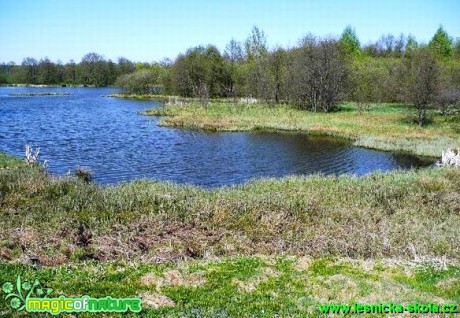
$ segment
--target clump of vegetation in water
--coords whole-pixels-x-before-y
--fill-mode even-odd
[[[79,167],[75,169],[75,176],[86,183],[90,183],[92,180],[92,174],[90,170],[83,167]]]

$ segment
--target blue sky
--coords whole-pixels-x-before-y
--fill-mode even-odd
[[[320,36],[341,34],[347,24],[354,27],[362,43],[376,40],[383,34],[391,33],[396,36],[401,33],[412,34],[420,41],[428,42],[441,23],[452,37],[460,37],[460,0],[360,0],[286,0],[282,1],[240,0],[215,1],[197,0],[180,1],[176,0],[157,1],[153,0],[0,0],[0,62],[14,61],[20,63],[24,57],[30,56],[39,59],[47,56],[54,61],[60,59],[64,63],[73,58],[77,63],[87,52],[96,52],[114,60],[123,55],[131,60],[152,62],[166,57],[173,58],[190,47],[202,44],[214,44],[222,51],[232,37],[243,42],[255,24],[265,32],[270,48],[279,45],[285,47],[296,45],[299,39],[310,32]]]

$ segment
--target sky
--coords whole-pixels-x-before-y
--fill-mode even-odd
[[[319,36],[339,36],[347,25],[353,26],[362,44],[377,40],[381,35],[390,33],[397,36],[401,33],[414,35],[418,41],[428,42],[441,24],[452,38],[460,37],[460,0],[283,0],[273,1],[251,0],[190,0],[186,1],[172,0],[29,0],[0,0],[0,62],[13,61],[20,64],[25,57],[43,58],[48,57],[54,61],[60,60],[65,63],[71,59],[79,62],[87,52],[95,52],[115,61],[122,56],[134,61],[151,62],[169,58],[173,59],[181,52],[185,52],[188,48],[200,45],[214,44],[222,51],[232,38],[243,42],[248,36],[253,26],[257,26],[265,32],[269,46],[291,47],[297,45],[299,39],[310,33]]]

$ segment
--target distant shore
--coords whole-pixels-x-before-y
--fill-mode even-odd
[[[61,92],[34,92],[32,93],[15,93],[9,94],[9,96],[22,97],[41,96],[68,96],[73,94],[66,92],[59,93]]]
[[[53,85],[35,84],[0,84],[0,87],[14,87],[41,88],[52,88],[71,87],[81,88],[85,87],[92,88],[97,87],[94,85],[85,85],[79,84],[81,85],[67,84],[57,84]],[[106,87],[110,87],[112,86],[108,86]]]

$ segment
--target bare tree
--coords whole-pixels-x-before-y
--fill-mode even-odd
[[[313,37],[309,36],[304,39],[298,57],[295,68],[296,70],[296,86],[295,93],[298,104],[303,108],[309,108],[313,111],[319,111],[330,112],[336,108],[342,83],[345,73],[345,62],[340,54],[340,48],[338,42],[332,39],[317,40]]]
[[[427,117],[427,111],[432,104],[434,103],[439,90],[439,75],[438,66],[435,58],[429,50],[425,49],[418,49],[410,58],[406,60],[404,71],[406,75],[406,83],[407,101],[413,104],[417,112],[417,122],[420,127],[425,124]]]
[[[285,76],[286,68],[286,52],[283,48],[278,48],[270,54],[269,59],[269,70],[271,74],[272,80],[275,103],[279,104],[281,97],[282,92],[283,94],[284,85],[283,80]]]
[[[440,108],[442,115],[446,115],[450,113],[452,109],[460,103],[460,90],[450,87],[452,88],[442,88],[436,97],[436,102],[437,106]]]

